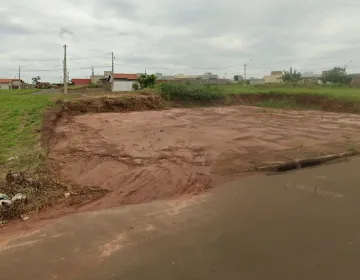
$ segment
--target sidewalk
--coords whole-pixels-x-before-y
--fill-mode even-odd
[[[0,249],[0,279],[28,279],[157,279],[161,280],[176,279],[257,279],[357,279],[360,275],[360,225],[358,221],[360,212],[360,158],[347,162],[323,166],[280,175],[257,176],[217,188],[206,195],[172,201],[159,201],[151,204],[127,206],[98,212],[77,214],[60,219],[29,236],[12,241]]]

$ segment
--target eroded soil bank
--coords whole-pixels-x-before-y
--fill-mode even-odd
[[[173,109],[158,111],[130,112],[125,114],[113,113],[85,114],[62,119],[56,127],[50,142],[49,166],[62,182],[90,186],[99,186],[110,191],[107,195],[98,201],[84,206],[84,211],[114,206],[121,204],[142,203],[157,199],[171,198],[184,194],[194,194],[199,193],[219,184],[246,175],[248,171],[265,164],[347,151],[357,146],[360,138],[360,115],[329,113],[318,111],[293,111],[240,106],[186,109]]]

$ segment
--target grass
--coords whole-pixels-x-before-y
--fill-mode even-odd
[[[250,86],[244,87],[244,84],[231,84],[227,85],[221,85],[211,86],[219,90],[224,94],[241,94],[248,93],[246,94],[257,93],[273,93],[296,94],[304,94],[319,95],[331,97],[337,99],[346,101],[350,101],[360,103],[360,88],[345,87],[326,85],[301,85],[295,86],[286,84],[266,85]]]
[[[157,88],[161,97],[168,101],[205,101],[205,102],[222,98],[224,97],[223,90],[219,88],[208,86],[191,85],[170,83],[162,83]]]
[[[31,94],[36,90],[2,90],[0,93],[0,169],[15,168],[17,164],[31,166],[40,157],[42,150],[40,146],[40,135],[39,131],[42,121],[42,113],[45,108],[52,105],[53,103],[48,95],[35,95]],[[9,161],[7,160],[12,157],[19,157],[15,160]]]

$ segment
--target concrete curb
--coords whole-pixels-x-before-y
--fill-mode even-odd
[[[306,159],[301,160],[297,160],[274,165],[270,165],[258,167],[254,170],[264,172],[282,172],[309,167],[319,165],[329,161],[348,157],[358,155],[360,154],[360,152],[356,151],[352,152],[349,152],[334,154],[323,156]]]

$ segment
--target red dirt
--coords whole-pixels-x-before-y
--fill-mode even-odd
[[[360,141],[360,116],[347,114],[328,113],[316,111],[291,111],[239,106],[232,107],[184,109],[175,109],[160,111],[132,112],[124,114],[116,113],[89,114],[62,119],[55,129],[54,135],[50,142],[49,164],[62,182],[79,184],[84,186],[95,185],[110,190],[110,193],[100,200],[82,207],[83,211],[115,206],[121,204],[143,203],[158,199],[170,198],[182,195],[202,192],[216,185],[247,174],[246,171],[265,164],[347,151]]]

